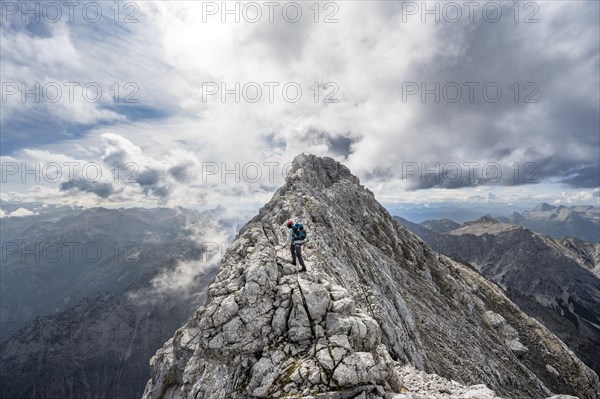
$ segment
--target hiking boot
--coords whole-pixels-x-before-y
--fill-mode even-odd
[[[296,262],[290,261],[291,264],[295,266],[297,265]]]
[[[302,267],[299,272],[306,272],[307,271],[306,267]]]

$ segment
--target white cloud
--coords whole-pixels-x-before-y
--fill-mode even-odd
[[[0,218],[11,217],[22,217],[34,215],[39,214],[36,212],[23,208],[19,208],[11,212],[5,212],[4,210],[0,209]]]
[[[600,188],[595,188],[597,189],[585,191],[567,192],[562,192],[560,197],[552,202],[557,205],[564,204],[571,204],[576,205],[585,204],[589,204],[597,206],[600,206]]]
[[[194,240],[203,253],[199,259],[194,261],[184,260],[178,261],[174,267],[163,270],[151,280],[150,286],[130,295],[135,301],[161,301],[161,296],[179,297],[198,294],[198,279],[209,272],[217,269],[226,250],[240,226],[234,223],[227,228],[219,222],[226,219],[232,220],[235,216],[232,210],[221,209],[209,220],[204,220],[201,226],[187,222],[185,228],[191,231],[189,238]]]
[[[85,185],[69,192],[87,202],[120,204],[144,202],[173,205],[196,205],[243,200],[262,203],[283,180],[238,183],[203,173],[202,166],[213,162],[231,168],[237,164],[277,162],[282,166],[300,152],[334,156],[345,164],[382,198],[454,198],[461,201],[495,201],[470,189],[408,192],[411,187],[402,182],[402,163],[500,162],[508,173],[510,164],[537,162],[540,180],[557,175],[579,163],[597,163],[599,149],[590,116],[598,113],[597,70],[597,27],[586,13],[588,4],[538,3],[542,17],[538,24],[513,23],[511,13],[498,24],[486,23],[479,15],[474,23],[441,24],[421,23],[418,15],[404,23],[399,2],[338,2],[337,24],[314,23],[307,2],[301,23],[289,24],[276,17],[277,23],[219,23],[218,16],[202,22],[202,3],[182,2],[140,2],[139,23],[118,27],[117,34],[110,30],[115,27],[57,24],[46,38],[28,36],[22,31],[3,31],[9,58],[3,63],[11,79],[97,81],[106,87],[116,80],[139,84],[138,106],[166,114],[151,120],[131,120],[125,108],[109,107],[111,99],[95,104],[80,101],[50,107],[52,118],[68,122],[112,121],[110,128],[99,126],[80,137],[20,153],[26,159],[103,161],[103,183],[112,183],[115,193],[101,200]],[[497,81],[503,85],[505,100],[496,105],[483,102],[453,104],[402,100],[403,82],[446,81]],[[263,99],[257,103],[220,101],[218,94],[203,102],[203,82],[225,83],[230,87],[256,81],[263,89]],[[540,103],[512,102],[511,83],[535,80],[540,86]],[[116,161],[121,166],[129,162],[137,166],[148,184],[125,184],[115,180],[110,167]],[[339,104],[314,103],[310,86],[316,81],[337,83]],[[280,89],[288,81],[301,85],[304,94],[298,103],[284,102]],[[33,60],[24,70],[16,58],[21,46]],[[273,102],[268,101],[266,82],[279,82]],[[530,186],[519,198],[536,195],[547,190]],[[16,103],[5,117],[29,110]],[[495,190],[499,201],[511,191]],[[55,184],[52,194],[67,199]],[[571,109],[586,112],[570,119]],[[118,181],[129,172],[122,168]],[[32,187],[21,185],[20,193]],[[551,195],[560,196],[559,187]]]

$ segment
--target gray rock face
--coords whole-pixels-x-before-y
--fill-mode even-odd
[[[433,399],[499,399],[492,390],[483,385],[465,386],[453,380],[451,381],[434,374],[427,374],[421,371],[416,370],[410,366],[404,366],[399,371],[404,383],[405,388],[408,392],[398,395],[393,396],[392,399],[418,399],[422,398]]]
[[[421,241],[398,224],[346,168],[332,159],[301,155],[295,159],[286,183],[242,230],[224,256],[219,273],[209,288],[206,302],[151,360],[152,377],[147,383],[144,398],[348,398],[388,398],[409,393],[399,370],[402,364],[458,381],[464,386],[486,384],[480,388],[489,396],[492,391],[501,396],[527,398],[547,397],[554,393],[578,395],[581,399],[598,397],[598,378],[569,351],[564,344],[541,325],[521,312],[498,288],[467,267],[433,252]],[[311,237],[304,250],[308,272],[297,274],[290,268],[288,250],[282,247],[287,233],[281,226],[290,217],[303,221]],[[546,364],[553,367],[561,374],[558,378],[547,372]],[[518,349],[514,339],[529,350],[518,355]]]
[[[567,250],[565,254],[576,261],[576,262],[594,273],[600,279],[600,243],[593,243],[585,242],[576,238],[570,237],[565,237],[558,242]]]
[[[600,246],[571,239],[556,240],[514,225],[503,223],[487,217],[468,223],[448,234],[440,234],[405,221],[400,221],[427,242],[432,248],[456,260],[467,262],[487,278],[502,287],[510,298],[526,313],[540,321],[567,344],[576,355],[596,372],[600,373],[600,288],[600,279],[593,273],[599,266],[596,251]]]
[[[519,340],[518,332],[509,324],[506,321],[502,316],[492,311],[485,311],[484,318],[489,325],[495,329],[498,336],[504,339],[504,342],[513,353],[519,358],[524,356],[528,352],[528,348],[523,345]]]

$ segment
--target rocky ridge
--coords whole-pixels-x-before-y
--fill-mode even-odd
[[[423,242],[392,219],[390,215],[345,167],[331,159],[298,155],[284,186],[277,191],[270,202],[244,227],[224,257],[218,275],[208,289],[207,300],[151,360],[152,378],[148,381],[143,398],[348,398],[362,398],[445,397],[461,397],[470,391],[476,397],[506,397],[543,398],[556,393],[577,395],[581,398],[598,398],[598,377],[582,363],[546,328],[520,311],[497,287],[468,267],[431,251]],[[282,224],[290,217],[304,221],[311,238],[305,249],[308,273],[297,274],[289,263]],[[417,383],[422,372],[431,373],[443,388]]]
[[[600,243],[590,243],[571,237],[566,237],[560,240],[560,243],[563,248],[567,249],[566,255],[570,257],[587,268],[599,278],[600,278]]]
[[[482,218],[477,221],[466,223],[460,228],[445,234],[438,233],[398,218],[401,223],[418,235],[432,248],[458,261],[467,263],[488,279],[499,285],[521,310],[540,321],[569,346],[579,358],[596,372],[600,372],[600,283],[598,276],[598,244],[588,243],[570,237],[559,240],[529,230],[522,227],[505,223],[489,218]]]

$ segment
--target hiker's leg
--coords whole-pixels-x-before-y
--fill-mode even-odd
[[[306,270],[305,265],[302,257],[301,250],[301,245],[296,245],[295,248],[296,256],[302,268],[302,269]]]
[[[292,262],[295,266],[296,264],[296,257],[295,246],[293,242],[292,242],[290,246],[290,249],[292,257]]]

